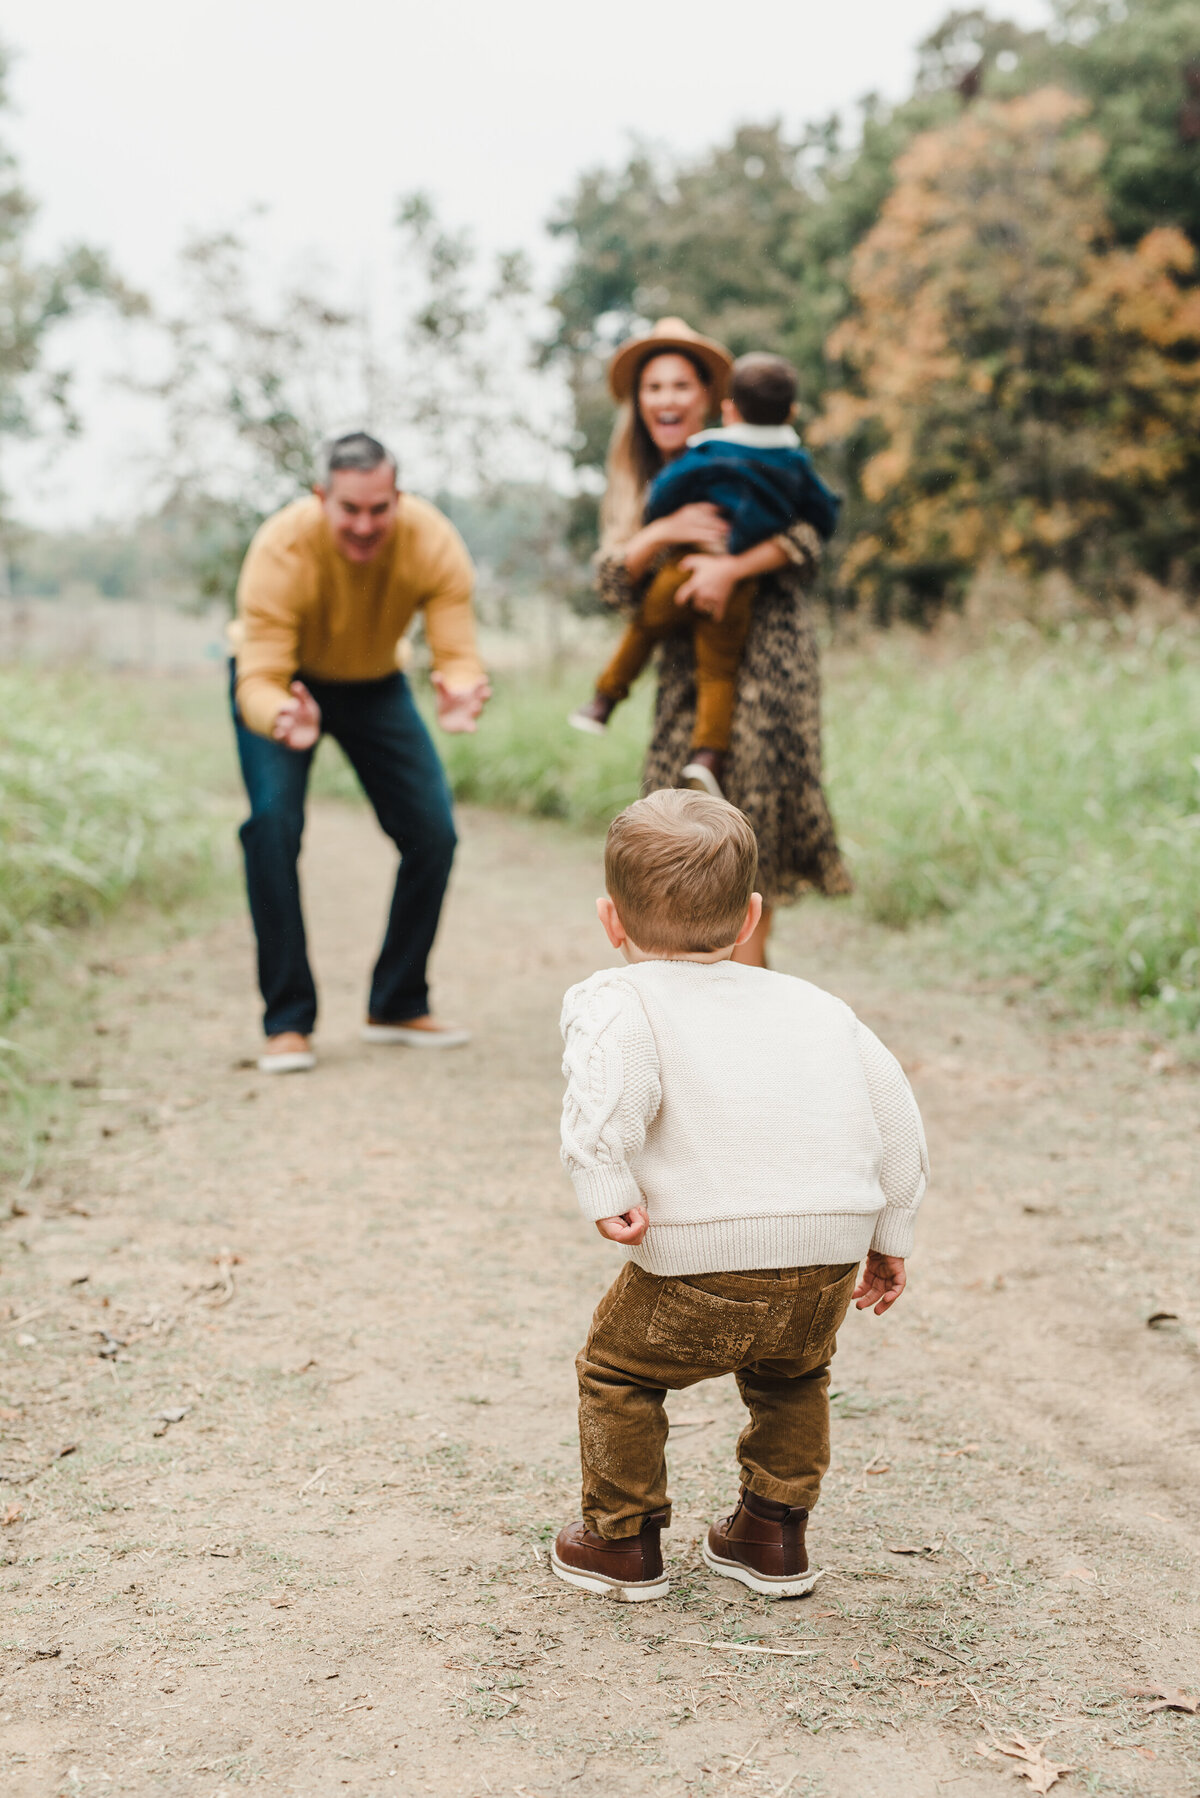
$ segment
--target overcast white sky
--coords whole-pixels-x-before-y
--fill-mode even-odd
[[[789,126],[843,108],[871,89],[898,97],[911,79],[914,44],[949,10],[949,0],[768,0],[745,6],[729,0],[612,0],[586,8],[548,0],[360,0],[354,7],[321,0],[9,0],[2,31],[17,58],[11,86],[16,112],[3,126],[41,211],[37,238],[44,249],[77,237],[107,247],[129,280],[161,292],[173,252],[190,230],[234,222],[255,202],[271,208],[271,237],[282,253],[314,250],[345,271],[354,289],[390,255],[389,223],[398,192],[430,189],[450,223],[471,226],[484,242],[537,248],[544,220],[584,167],[621,159],[635,133],[686,151],[703,147],[739,122],[781,116]],[[88,399],[93,441],[30,481],[23,512],[65,517],[120,510],[126,494],[93,396]],[[1009,0],[999,9],[1030,23],[1045,17],[1041,0]]]

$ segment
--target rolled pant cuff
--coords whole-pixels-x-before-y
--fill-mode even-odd
[[[647,1517],[666,1511],[666,1521],[661,1527],[668,1530],[671,1525],[671,1508],[669,1504],[652,1506],[640,1517],[610,1520],[584,1510],[583,1521],[589,1530],[607,1540],[625,1540],[640,1535]]]
[[[819,1501],[820,1484],[809,1481],[781,1481],[759,1471],[747,1469],[744,1465],[740,1469],[743,1486],[760,1498],[792,1507],[800,1507],[812,1511]]]

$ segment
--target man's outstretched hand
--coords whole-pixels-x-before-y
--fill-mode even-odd
[[[639,1244],[645,1237],[648,1227],[648,1214],[642,1206],[634,1206],[624,1214],[597,1220],[596,1227],[599,1233],[607,1239],[632,1246]]]
[[[492,695],[492,690],[486,679],[482,679],[469,689],[457,692],[448,687],[443,676],[435,671],[430,676],[436,699],[438,724],[447,733],[475,733],[476,722],[487,701]]]
[[[321,715],[319,705],[301,681],[293,681],[290,688],[291,697],[279,710],[273,728],[273,738],[294,751],[307,751],[315,745],[320,735]]]
[[[874,1305],[875,1314],[880,1315],[889,1310],[904,1290],[906,1283],[905,1261],[903,1257],[884,1255],[871,1250],[867,1256],[852,1296],[858,1310]]]

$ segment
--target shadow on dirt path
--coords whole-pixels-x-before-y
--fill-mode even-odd
[[[391,873],[388,849],[363,811],[325,805],[310,821],[308,900],[325,1007],[314,1076],[269,1081],[252,1068],[258,1026],[247,928],[240,916],[163,951],[110,964],[92,1033],[71,1064],[85,1104],[77,1137],[5,1232],[4,1696],[7,1789],[15,1794],[401,1793],[455,1795],[745,1794],[750,1798],[1003,1793],[1023,1766],[1033,1791],[1049,1789],[1045,1761],[1073,1766],[1056,1790],[1187,1797],[1200,1792],[1200,1716],[1153,1706],[1152,1690],[1197,1691],[1197,1421],[1196,1082],[1150,1072],[1135,1041],[1052,1034],[998,996],[939,985],[937,968],[905,963],[905,946],[828,907],[785,918],[778,964],[840,991],[903,1058],[925,1107],[935,1171],[908,1295],[889,1319],[851,1318],[835,1366],[835,1465],[812,1534],[825,1575],[811,1600],[772,1606],[706,1574],[697,1553],[703,1527],[732,1500],[738,1401],[729,1381],[672,1398],[672,1596],[628,1611],[564,1589],[547,1573],[546,1543],[577,1506],[572,1357],[618,1260],[579,1219],[556,1156],[562,990],[608,958],[590,907],[599,879],[595,846],[538,825],[471,812],[438,958],[438,1009],[478,1027],[472,1047],[444,1057],[360,1046],[355,1029]]]

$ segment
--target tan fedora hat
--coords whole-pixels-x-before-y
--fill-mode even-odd
[[[608,371],[610,390],[619,403],[631,398],[638,371],[652,355],[674,351],[683,353],[702,364],[712,379],[715,400],[723,397],[725,384],[733,362],[730,352],[721,344],[696,332],[680,317],[666,317],[657,321],[648,333],[628,340],[614,352]]]

